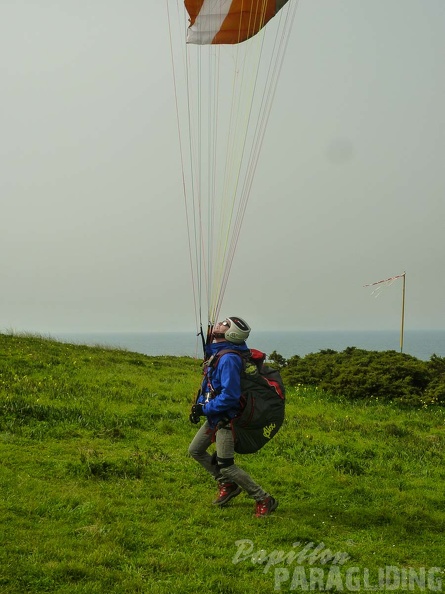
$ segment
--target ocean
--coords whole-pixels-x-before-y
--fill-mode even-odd
[[[287,359],[295,355],[303,356],[325,349],[341,351],[348,347],[354,347],[375,351],[394,350],[400,352],[400,331],[308,331],[253,331],[247,344],[268,354],[275,351]],[[58,341],[95,346],[97,345],[122,348],[126,350],[153,356],[162,355],[202,357],[201,341],[193,333],[177,332],[147,333],[113,333],[58,333],[50,335]],[[423,360],[429,360],[433,353],[441,357],[445,357],[445,330],[407,330],[404,334],[403,352]]]

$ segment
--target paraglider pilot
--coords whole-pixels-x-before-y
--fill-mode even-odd
[[[230,422],[240,411],[242,358],[235,351],[239,351],[240,355],[249,351],[246,342],[251,330],[247,323],[239,317],[230,317],[216,324],[213,329],[212,341],[207,347],[208,364],[198,399],[191,412],[190,419],[193,423],[198,423],[201,416],[206,420],[196,434],[189,447],[189,453],[218,483],[218,494],[213,504],[222,507],[244,490],[256,502],[255,517],[262,517],[268,515],[279,506],[277,500],[268,493],[250,477],[248,473],[234,463],[235,444]],[[222,353],[215,368],[211,364],[212,358],[218,358],[218,353],[228,349],[233,352]],[[207,451],[214,440],[217,452],[213,456]]]

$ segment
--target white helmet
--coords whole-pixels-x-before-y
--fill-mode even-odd
[[[242,319],[236,316],[232,316],[227,318],[222,324],[228,327],[224,334],[226,340],[235,344],[240,344],[244,342],[249,336],[251,329],[249,325]]]

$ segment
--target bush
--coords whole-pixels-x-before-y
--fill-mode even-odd
[[[445,358],[443,358],[433,355],[428,364],[433,377],[425,392],[424,397],[425,403],[445,404]]]
[[[295,386],[300,384],[314,386],[325,391],[352,399],[377,399],[385,401],[396,401],[403,404],[416,405],[440,404],[445,403],[445,359],[433,355],[429,362],[420,360],[412,356],[394,351],[368,351],[349,346],[342,353],[330,349],[310,354],[304,357],[292,357],[282,368],[283,379],[289,385]]]

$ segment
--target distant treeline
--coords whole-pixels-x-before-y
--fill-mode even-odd
[[[412,356],[394,351],[369,351],[353,347],[349,347],[341,352],[329,349],[309,354],[303,357],[294,356],[287,360],[275,351],[270,355],[269,360],[280,369],[286,385],[295,386],[299,385],[314,386],[324,391],[351,399],[373,399],[381,401],[395,401],[401,404],[420,406],[441,405],[445,404],[445,358],[434,355],[426,362]]]

